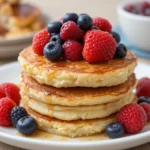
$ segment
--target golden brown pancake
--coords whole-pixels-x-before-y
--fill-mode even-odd
[[[25,48],[20,54],[19,57],[19,61],[24,72],[25,71],[30,76],[37,80],[38,82],[42,84],[51,85],[58,88],[63,87],[99,87],[106,86],[108,87],[120,84],[126,81],[128,78],[132,73],[137,63],[137,59],[136,56],[131,52],[129,50],[127,56],[123,59],[114,59],[107,63],[104,63],[90,64],[84,61],[71,62],[65,61],[59,61],[53,62],[49,61],[43,56],[39,56],[33,53],[32,47],[27,47],[29,48]]]
[[[104,118],[109,116],[117,112],[124,106],[133,102],[135,95],[133,92],[130,93],[126,96],[118,100],[108,103],[98,105],[82,106],[69,106],[53,105],[47,104],[34,99],[29,97],[25,93],[21,92],[22,101],[26,102],[28,106],[29,107],[33,110],[40,114],[50,117],[57,118],[55,119],[65,120],[69,121],[82,119],[83,120],[91,119]]]
[[[113,87],[109,87],[89,88],[82,87],[66,88],[59,88],[59,89],[54,87],[40,84],[34,79],[33,78],[28,76],[25,72],[22,72],[20,78],[20,85],[21,91],[25,93],[28,96],[36,100],[49,104],[61,105],[66,106],[71,106],[90,105],[97,105],[115,101],[124,97],[131,93],[134,88],[136,84],[136,81],[135,74],[133,74],[129,77],[127,81],[122,84]]]
[[[100,119],[85,120],[69,121],[64,121],[48,117],[45,116],[38,113],[37,113],[31,109],[22,101],[21,106],[22,106],[27,110],[28,114],[35,118],[38,124],[38,128],[47,132],[48,132],[59,135],[67,136],[72,137],[76,137],[87,136],[96,134],[100,133],[105,130],[105,129],[107,125],[108,124],[116,120],[116,115],[113,115],[106,118]]]

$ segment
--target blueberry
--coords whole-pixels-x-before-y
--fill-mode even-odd
[[[96,26],[92,26],[91,30],[100,30],[100,28]]]
[[[23,118],[23,117],[27,116],[27,112],[26,111],[23,107],[17,106],[13,108],[11,112],[11,119],[14,126],[15,128],[16,126],[16,125],[19,119]]]
[[[92,27],[93,22],[92,18],[88,15],[80,15],[77,21],[77,25],[82,29],[86,31],[91,29]]]
[[[118,58],[124,58],[127,54],[127,49],[125,45],[121,43],[117,45],[115,57]]]
[[[150,97],[145,96],[141,96],[138,100],[138,104],[143,103],[141,102],[145,102],[149,104],[150,104]]]
[[[62,45],[60,43],[56,42],[50,42],[47,44],[46,45],[44,48],[44,55],[49,61],[53,61],[58,60],[61,58],[63,51]]]
[[[49,33],[59,33],[60,31],[60,29],[62,25],[62,23],[58,21],[55,21],[55,22],[48,24],[47,29]]]
[[[36,121],[33,117],[29,116],[28,116],[21,118],[17,123],[16,127],[19,132],[24,135],[28,135],[34,133],[37,128],[37,126],[38,126]]]
[[[124,130],[122,125],[118,122],[115,122],[108,124],[106,128],[106,133],[109,137],[113,139],[116,138],[122,137],[124,134]]]
[[[51,37],[50,41],[55,42],[57,42],[61,44],[61,46],[64,42],[61,38],[59,34],[53,34]]]
[[[63,18],[63,23],[64,23],[68,21],[72,21],[77,22],[78,16],[76,13],[67,13]]]
[[[113,36],[117,43],[119,43],[121,39],[119,34],[115,32],[113,32],[113,31],[109,33]]]

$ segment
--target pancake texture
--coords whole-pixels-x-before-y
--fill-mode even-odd
[[[21,93],[22,101],[25,101],[27,104],[29,108],[40,114],[50,117],[62,120],[66,120],[69,121],[82,119],[83,120],[91,119],[104,118],[109,116],[119,111],[123,106],[133,102],[134,97],[135,95],[131,92],[130,94],[119,100],[114,101],[114,102],[102,104],[101,105],[85,106],[77,106],[75,107],[55,105],[49,105],[33,99],[31,98],[30,98],[23,93]]]
[[[105,130],[105,127],[110,123],[116,120],[116,115],[113,115],[106,118],[100,119],[86,120],[68,121],[64,121],[48,117],[45,116],[38,113],[37,113],[31,109],[22,101],[21,102],[21,106],[22,106],[27,110],[28,114],[35,118],[38,124],[38,128],[47,132],[59,135],[67,136],[72,137],[76,137],[87,136],[96,134],[100,133]]]
[[[20,84],[21,92],[25,93],[27,96],[35,100],[37,100],[47,104],[54,105],[71,106],[75,106],[88,105],[86,106],[94,105],[98,105],[106,103],[109,103],[123,98],[129,95],[132,91],[136,85],[136,79],[134,74],[133,74],[129,77],[127,81],[122,84],[112,87],[89,88],[80,87],[68,88],[59,88],[59,89],[54,87],[40,84],[35,80],[27,75],[26,73],[22,72],[20,76]]]
[[[53,86],[58,88],[65,87],[102,87],[106,86],[108,87],[117,85],[125,82],[132,73],[134,69],[137,64],[137,59],[135,55],[131,52],[129,50],[127,56],[123,59],[114,59],[107,63],[90,64],[84,61],[72,62],[62,61],[52,62],[48,61],[45,57],[34,54],[32,47],[28,47],[23,50],[20,54],[18,59],[21,65],[21,68],[30,76],[37,80],[40,84],[44,84]]]

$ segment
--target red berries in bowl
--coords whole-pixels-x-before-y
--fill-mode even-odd
[[[146,1],[143,2],[135,4],[131,4],[124,7],[124,8],[127,12],[139,15],[148,16],[150,16],[150,2]]]

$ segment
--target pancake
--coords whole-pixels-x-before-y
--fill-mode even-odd
[[[12,26],[25,27],[32,24],[40,15],[41,14],[39,9],[34,6],[33,6],[29,4],[21,4],[21,3],[17,5],[14,8],[14,14],[10,19],[10,25]]]
[[[97,105],[112,102],[118,100],[116,99],[121,99],[131,93],[134,88],[136,84],[136,79],[134,74],[133,74],[129,77],[127,81],[122,84],[113,87],[109,87],[89,88],[82,87],[66,88],[59,88],[59,89],[54,87],[40,84],[34,79],[28,76],[27,75],[26,73],[22,72],[20,78],[20,88],[22,92],[26,93],[27,96],[39,101],[49,104],[57,105],[70,106],[90,105]]]
[[[123,106],[133,102],[135,96],[132,91],[130,94],[119,100],[114,101],[114,102],[102,104],[101,105],[85,106],[74,106],[76,107],[69,106],[51,105],[46,104],[28,97],[23,93],[21,93],[22,101],[25,101],[30,108],[40,114],[50,117],[62,120],[66,120],[69,121],[82,119],[83,120],[91,119],[104,118],[109,116],[119,111]]]
[[[45,116],[38,113],[37,113],[31,109],[22,101],[21,106],[22,106],[27,110],[28,114],[35,118],[38,124],[38,128],[47,132],[54,134],[66,136],[72,137],[76,137],[87,136],[96,134],[100,133],[105,130],[105,129],[107,125],[108,124],[116,120],[116,115],[113,115],[103,119],[84,120],[70,121],[64,121],[48,117]]]
[[[24,71],[28,73],[28,75],[32,77],[38,81],[39,83],[53,86],[58,88],[63,87],[97,87],[108,86],[108,87],[120,84],[126,81],[128,78],[132,73],[137,63],[137,59],[135,55],[133,53],[129,51],[127,55],[124,59],[114,59],[107,63],[104,63],[90,64],[84,61],[71,62],[65,61],[60,61],[54,62],[48,61],[44,56],[40,56],[33,53],[32,47],[27,47],[29,48],[25,48],[20,54],[19,57],[19,61],[23,70]]]

